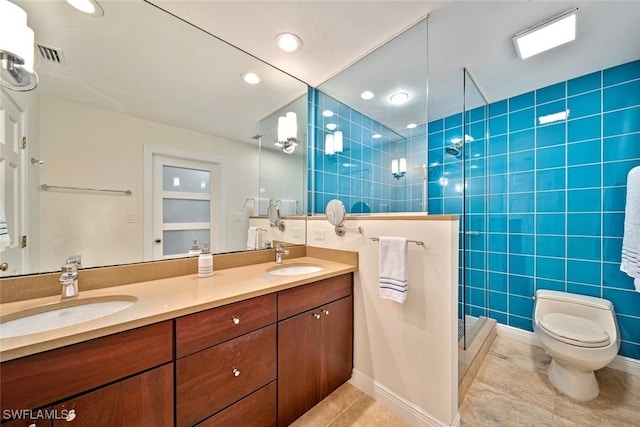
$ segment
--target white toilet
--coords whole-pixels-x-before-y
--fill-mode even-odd
[[[620,336],[613,306],[608,300],[587,296],[550,290],[537,290],[535,302],[533,322],[534,331],[546,351],[552,358],[548,373],[551,383],[561,392],[575,399],[584,401],[594,399],[600,392],[594,372],[608,365],[617,355],[620,345]]]

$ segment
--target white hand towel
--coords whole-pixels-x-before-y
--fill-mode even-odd
[[[267,198],[255,198],[254,201],[254,216],[266,216],[269,204],[269,199]]]
[[[256,249],[257,227],[252,226],[248,228],[246,249],[249,250],[254,250]]]
[[[628,173],[627,182],[627,191],[625,211],[624,230],[620,269],[628,275],[633,278],[636,290],[640,293],[640,166],[634,168]]]
[[[402,304],[406,299],[408,288],[408,269],[407,265],[408,243],[408,239],[399,237],[389,237],[381,236],[379,239],[379,276],[380,296],[384,299],[389,299]]]
[[[0,197],[0,247],[5,247],[10,245],[10,237],[8,232],[8,228],[6,220],[6,216],[3,201]]]
[[[282,215],[289,216],[296,215],[297,208],[297,204],[296,200],[280,200],[279,206],[280,214]]]

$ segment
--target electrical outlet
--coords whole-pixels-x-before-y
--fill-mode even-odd
[[[235,212],[237,213],[234,213],[234,222],[242,222],[243,218],[243,214],[239,212]]]
[[[136,223],[137,221],[137,217],[136,212],[129,212],[128,215],[128,222],[131,223]]]
[[[301,233],[301,229],[298,227],[291,227],[292,237],[297,238],[299,238]]]
[[[313,232],[313,236],[315,240],[324,240],[325,238],[325,230],[323,229],[314,229]]]

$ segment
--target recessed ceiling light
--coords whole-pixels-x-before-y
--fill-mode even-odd
[[[576,16],[577,8],[573,9],[527,29],[515,35],[513,39],[517,52],[520,58],[524,59],[574,40],[576,36]]]
[[[261,79],[258,75],[252,72],[249,72],[241,74],[241,78],[247,83],[253,85],[260,83]]]
[[[409,98],[409,94],[405,92],[399,92],[392,94],[389,99],[391,103],[396,105],[400,105],[406,102]]]
[[[293,52],[297,50],[302,46],[302,42],[300,38],[296,35],[292,33],[281,33],[276,35],[275,39],[280,49],[286,52]]]
[[[373,139],[377,139],[381,138],[382,135],[377,133],[373,134],[372,137]]]
[[[331,131],[335,130],[337,128],[337,124],[335,123],[328,123],[327,125],[326,123],[326,128]]]
[[[76,9],[81,12],[95,17],[100,17],[104,15],[104,11],[98,2],[94,0],[66,0],[68,4]]]
[[[323,116],[326,117],[332,117],[334,114],[334,112],[330,110],[324,110],[322,113]]]
[[[409,129],[413,129],[417,127],[417,124],[413,123],[411,123],[406,126]]]
[[[373,92],[369,91],[365,91],[361,94],[361,98],[365,100],[369,100],[373,98],[374,96]]]

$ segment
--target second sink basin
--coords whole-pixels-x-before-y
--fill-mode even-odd
[[[0,317],[0,338],[7,338],[43,332],[79,324],[107,316],[116,313],[132,306],[137,300],[136,296],[119,295],[62,301],[58,303],[39,306]]]
[[[283,264],[267,269],[267,273],[274,275],[297,275],[313,273],[317,272],[322,270],[322,267],[310,264]]]

